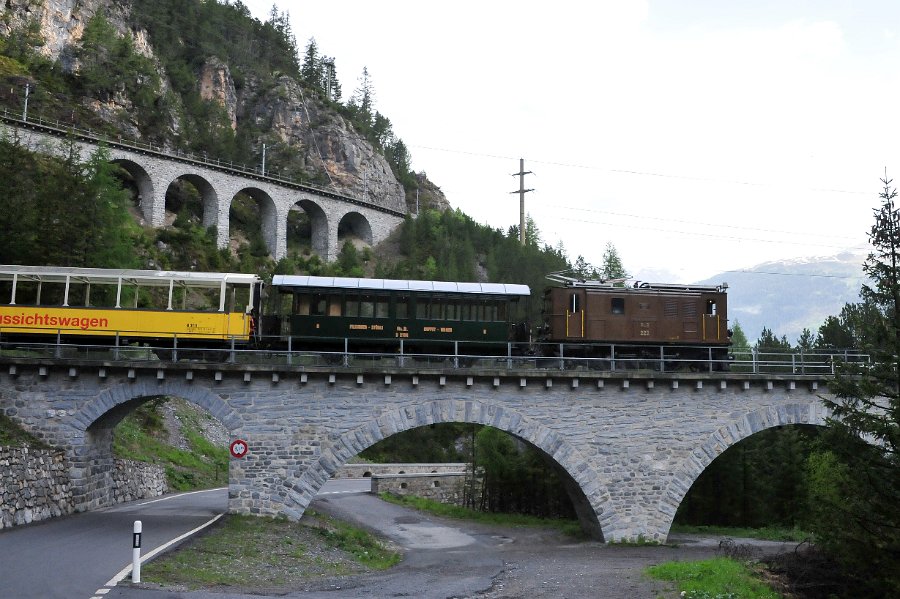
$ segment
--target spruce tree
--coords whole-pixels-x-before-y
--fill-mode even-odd
[[[842,365],[830,387],[834,395],[822,399],[833,415],[829,421],[831,443],[812,465],[810,475],[816,484],[811,506],[817,514],[818,534],[824,547],[835,556],[865,589],[861,596],[895,596],[900,590],[900,428],[900,271],[900,214],[895,203],[897,192],[885,176],[880,206],[875,212],[875,221],[868,235],[873,248],[862,267],[870,281],[861,291],[863,304],[876,308],[867,324],[865,350],[871,355],[871,362],[864,364],[856,362]]]

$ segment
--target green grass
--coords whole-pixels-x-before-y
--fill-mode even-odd
[[[722,557],[708,560],[692,562],[669,562],[650,567],[646,571],[648,575],[655,579],[675,582],[677,591],[681,592],[684,599],[780,599],[781,595],[768,587],[756,577],[754,571],[746,564]]]
[[[483,512],[455,505],[446,504],[415,496],[398,496],[391,493],[381,493],[379,498],[395,504],[413,508],[439,516],[496,525],[511,526],[542,526],[554,528],[567,535],[577,538],[586,538],[577,520],[540,518],[530,515]]]
[[[20,427],[15,421],[3,414],[0,414],[0,446],[25,446],[37,449],[46,449],[50,447],[37,438]]]
[[[726,536],[734,538],[750,538],[773,541],[800,542],[811,538],[812,534],[797,528],[778,527],[774,526],[759,528],[746,528],[715,526],[702,526],[672,525],[671,533],[692,534]]]
[[[164,465],[169,486],[173,490],[183,491],[221,486],[227,482],[228,448],[214,446],[201,435],[194,413],[181,410],[176,411],[183,424],[183,431],[189,445],[187,451],[171,446],[166,441],[166,433],[159,408],[163,402],[159,400],[151,400],[124,418],[114,430],[114,453],[116,457]]]
[[[401,555],[384,547],[368,533],[308,510],[301,522],[290,522],[284,519],[231,515],[223,518],[223,523],[190,543],[145,565],[142,570],[142,580],[167,586],[182,585],[192,589],[215,586],[289,590],[305,580],[318,577],[339,576],[389,568],[400,561]]]

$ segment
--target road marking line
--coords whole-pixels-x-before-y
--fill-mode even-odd
[[[163,501],[179,497],[195,494],[209,492],[214,491],[218,491],[227,489],[227,487],[218,487],[220,488],[206,489],[197,491],[180,493],[171,495],[137,504],[137,506],[141,506]]]
[[[156,548],[144,555],[140,560],[141,564],[150,559],[174,544],[209,526],[221,518],[225,514],[218,514],[207,522]],[[130,563],[105,584],[106,587],[114,587],[130,573],[132,569],[132,565]]]
[[[95,591],[96,594],[101,595],[107,594],[110,590],[109,588],[103,588]]]

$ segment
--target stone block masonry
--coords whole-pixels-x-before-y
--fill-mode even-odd
[[[377,495],[383,492],[387,492],[399,496],[413,496],[425,498],[442,503],[461,506],[464,502],[466,479],[466,472],[445,472],[441,473],[415,474],[402,474],[372,475],[372,493]]]
[[[70,473],[70,464],[64,452],[59,450],[35,449],[24,447],[0,447],[0,530],[9,527],[27,524],[73,513],[77,508]],[[117,503],[163,495],[168,489],[164,469],[160,466],[127,460],[115,460],[111,474],[112,502]]]
[[[44,442],[64,451],[69,462],[75,510],[90,510],[117,502],[112,481],[112,429],[123,415],[156,395],[179,396],[207,410],[225,426],[231,438],[247,442],[248,453],[229,462],[229,512],[300,518],[323,484],[359,453],[383,439],[411,429],[442,423],[466,423],[492,426],[536,447],[569,476],[564,483],[584,529],[596,538],[612,542],[640,538],[664,542],[677,509],[693,483],[718,455],[747,437],[768,428],[787,425],[824,425],[827,414],[820,397],[828,394],[823,380],[810,375],[758,375],[739,373],[689,373],[667,375],[641,372],[504,372],[474,373],[461,369],[414,371],[390,368],[310,367],[255,364],[130,363],[116,364],[0,357],[0,410]]]

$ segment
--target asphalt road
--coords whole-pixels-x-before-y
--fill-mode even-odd
[[[622,547],[590,542],[576,543],[548,529],[485,526],[469,522],[441,519],[381,501],[367,492],[370,479],[329,480],[310,508],[362,525],[395,543],[404,553],[403,562],[389,571],[312,581],[307,587],[281,596],[302,599],[349,599],[403,597],[430,599],[461,598],[501,599],[626,598],[631,599],[677,597],[669,584],[647,579],[643,574],[645,566],[670,560],[701,559],[717,555],[718,539],[677,539],[678,547]],[[226,508],[224,489],[133,503],[0,533],[0,598],[149,599],[259,599],[264,596],[202,591],[186,592],[140,588],[126,583],[115,586],[117,576],[125,577],[130,566],[132,524],[136,518],[142,520],[144,531],[144,554],[215,517]],[[774,552],[785,547],[760,541],[757,548],[760,553]]]
[[[205,491],[168,495],[157,499],[136,501],[106,509],[49,520],[29,526],[17,527],[0,532],[0,599],[87,599],[105,596],[118,580],[130,577],[133,526],[136,519],[142,522],[142,558],[152,557],[151,553],[192,530],[211,522],[227,509],[227,489],[222,488]],[[335,479],[326,482],[318,497],[369,492],[371,479]]]
[[[142,522],[142,555],[200,526],[224,512],[227,502],[226,489],[208,491],[164,496],[160,498],[122,504],[112,508],[54,519],[33,525],[9,529],[0,533],[0,597],[14,599],[87,599],[104,595],[120,573],[131,565],[133,524],[136,519]]]

